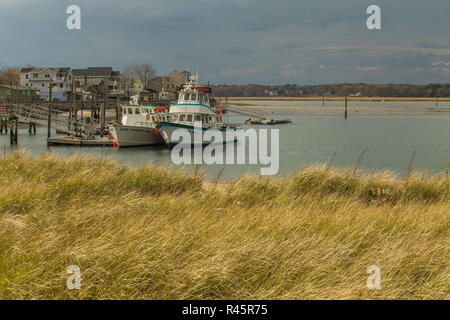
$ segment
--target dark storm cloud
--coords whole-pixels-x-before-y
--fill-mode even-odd
[[[378,1],[350,0],[281,0],[141,0],[0,0],[0,63],[15,65],[31,63],[36,65],[85,67],[110,65],[119,69],[128,62],[151,62],[160,73],[187,67],[194,71],[198,60],[201,79],[219,83],[320,83],[350,81],[367,82],[449,82],[450,42],[448,35],[450,28],[450,0],[423,1],[415,0]],[[67,5],[78,4],[82,11],[82,31],[68,31],[65,26]],[[371,4],[381,5],[382,13],[382,30],[370,31],[366,28],[366,9]]]

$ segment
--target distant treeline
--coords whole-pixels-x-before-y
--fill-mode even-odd
[[[356,84],[344,83],[342,84],[314,85],[306,86],[290,84],[277,86],[257,85],[217,85],[213,87],[216,96],[231,97],[268,97],[272,96],[291,97],[314,96],[348,96],[352,95],[370,97],[450,97],[450,83],[444,84],[415,85],[393,84],[366,84],[360,83]]]

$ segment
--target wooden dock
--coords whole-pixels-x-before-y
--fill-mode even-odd
[[[113,147],[113,141],[107,137],[103,137],[94,139],[86,139],[77,137],[67,136],[54,136],[47,138],[47,144],[54,146],[92,146]]]

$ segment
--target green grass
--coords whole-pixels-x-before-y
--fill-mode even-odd
[[[286,178],[244,177],[231,184],[214,187],[203,182],[201,174],[170,170],[166,167],[150,167],[129,168],[106,160],[79,157],[57,158],[48,154],[35,159],[23,153],[15,153],[0,162],[0,299],[301,299],[448,299],[450,285],[449,256],[450,236],[450,178],[443,176],[427,177],[419,173],[412,173],[406,180],[389,173],[365,175],[317,166],[293,173]],[[368,290],[366,286],[366,268],[377,264],[381,269],[381,290]],[[77,264],[81,270],[81,291],[66,288],[67,268]]]

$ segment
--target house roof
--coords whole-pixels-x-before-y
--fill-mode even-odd
[[[70,70],[72,68],[68,67],[57,67],[53,68],[22,68],[20,71],[20,73],[29,73],[35,71],[33,72],[41,73],[47,70],[50,70],[56,73],[63,73],[67,74]]]
[[[117,71],[113,71],[111,67],[89,67],[86,69],[73,69],[71,73],[75,76],[98,76],[100,77],[105,76],[109,77],[110,76],[117,76],[121,73]]]
[[[154,82],[150,82],[146,88],[144,89],[148,90],[152,90],[154,93],[158,93],[162,91],[162,83]]]
[[[145,88],[144,90],[148,93],[158,93],[160,92],[151,88]]]

